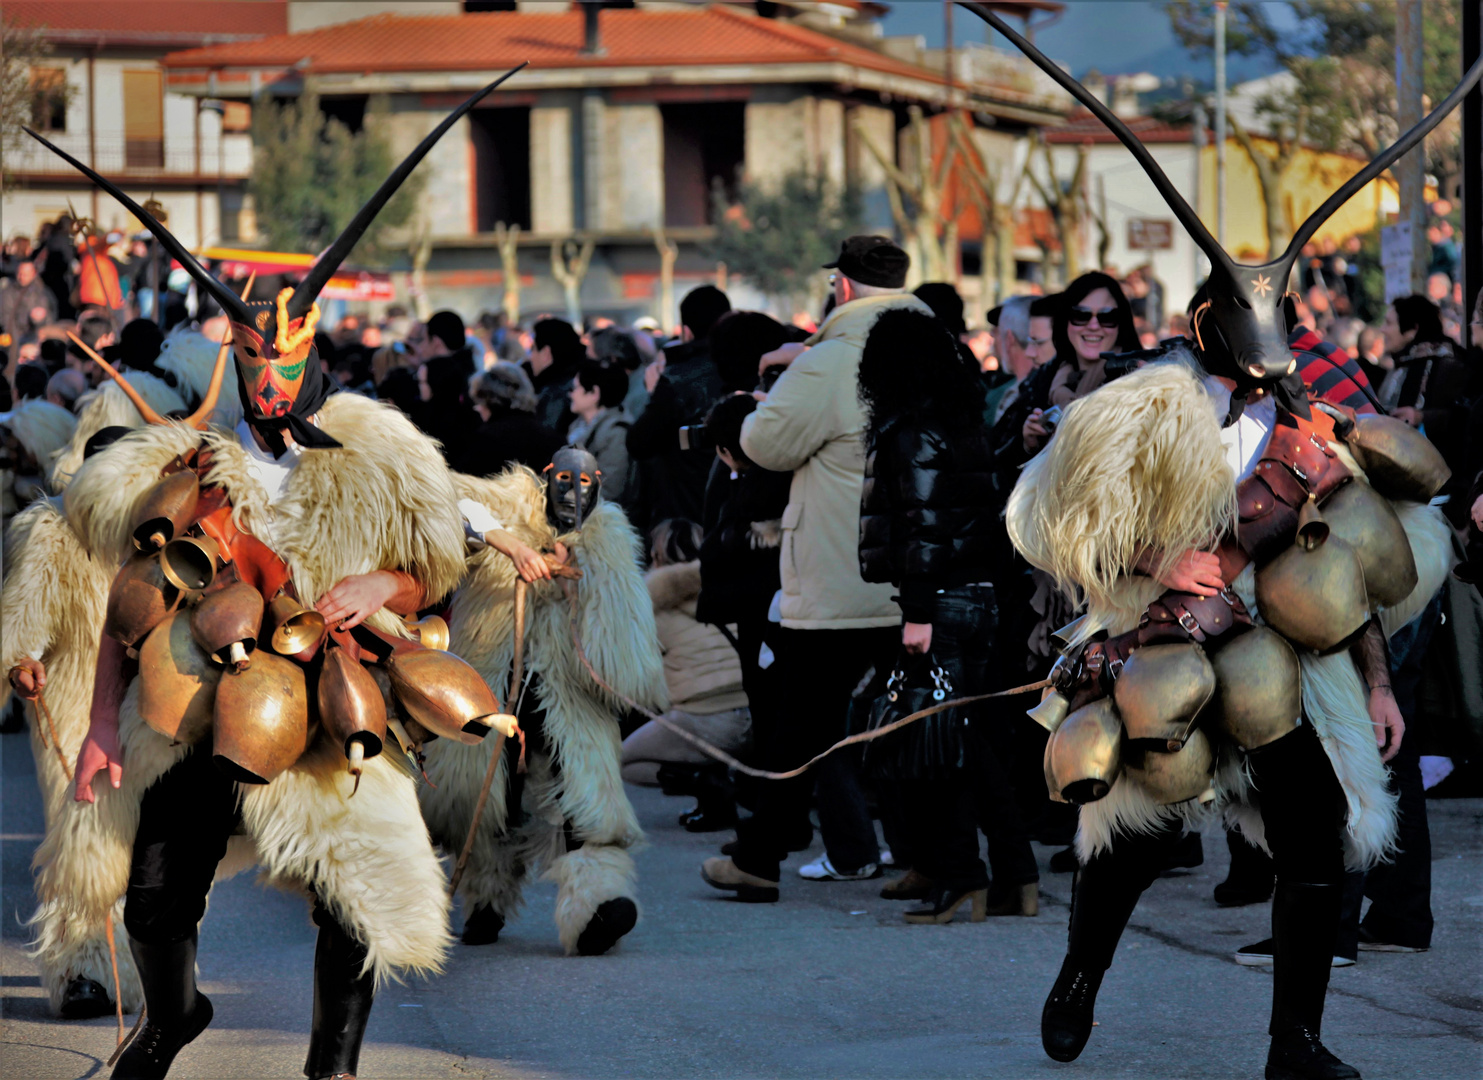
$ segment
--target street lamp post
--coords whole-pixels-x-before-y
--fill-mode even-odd
[[[1217,208],[1217,240],[1224,247],[1226,240],[1226,150],[1227,128],[1226,23],[1227,3],[1220,0],[1215,4],[1214,21],[1214,37],[1216,110],[1215,121]]]

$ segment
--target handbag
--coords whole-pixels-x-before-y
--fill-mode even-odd
[[[898,730],[864,745],[864,766],[871,779],[899,780],[919,780],[939,778],[964,766],[967,709],[956,707],[920,719]],[[856,701],[852,710],[856,717],[851,726],[856,731],[875,731],[918,711],[940,704],[956,696],[950,674],[929,654],[925,658],[902,653],[879,693],[872,697]]]

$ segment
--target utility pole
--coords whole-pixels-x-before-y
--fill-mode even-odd
[[[953,0],[944,0],[945,40],[945,70],[947,99],[946,104],[947,109],[951,110],[953,106],[953,96],[955,76],[954,65],[955,56],[954,51],[954,25],[953,14],[954,4]]]
[[[1226,156],[1227,122],[1226,28],[1227,2],[1219,0],[1215,5],[1214,20],[1214,36],[1216,112],[1215,121],[1217,209],[1217,241],[1224,246],[1226,239]]]
[[[1396,45],[1397,117],[1399,129],[1404,131],[1419,123],[1423,115],[1423,3],[1403,1],[1397,4]],[[1424,146],[1418,146],[1395,163],[1393,170],[1399,185],[1400,223],[1410,223],[1411,259],[1410,274],[1411,288],[1414,293],[1424,292],[1429,250],[1426,239],[1425,168]]]
[[[1483,284],[1483,87],[1476,87],[1464,100],[1462,114],[1463,181],[1462,186],[1463,292],[1464,320],[1468,321]],[[1483,0],[1464,0],[1462,18],[1462,70],[1467,71],[1483,51]],[[1483,340],[1470,342],[1475,347],[1483,347]]]

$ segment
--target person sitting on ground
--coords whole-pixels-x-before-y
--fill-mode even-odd
[[[701,592],[700,525],[685,520],[666,520],[652,531],[651,568],[644,577],[653,603],[671,708],[663,718],[731,754],[741,750],[749,735],[750,719],[738,655],[721,629],[696,621],[697,603]],[[707,782],[690,787],[698,806],[680,816],[680,825],[694,832],[733,828],[737,819],[723,765],[652,719],[630,734],[623,744],[624,780],[642,783],[662,782],[661,768],[670,764],[694,770],[691,779],[703,779]]]

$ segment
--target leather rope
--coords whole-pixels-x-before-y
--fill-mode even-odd
[[[491,792],[496,772],[504,751],[504,735],[498,735],[498,741],[492,750],[480,792],[473,813],[467,836],[449,881],[449,897],[455,896],[470,857],[480,822]],[[523,658],[528,584],[517,576],[514,588],[514,645],[513,674],[507,694],[513,705],[518,694],[523,672]],[[520,739],[522,760],[524,753],[524,737]]]
[[[44,692],[38,689],[37,694],[33,701],[33,707],[36,713],[38,730],[44,715],[51,737],[51,747],[55,752],[61,768],[69,784],[73,779],[73,772],[68,763],[61,747],[56,726],[49,708],[45,703]],[[39,732],[44,747],[47,743],[45,732]]]
[[[901,729],[919,720],[954,708],[993,699],[1013,696],[1041,689],[1053,685],[1048,678],[1006,690],[950,700],[916,712],[871,731],[855,734],[838,741],[797,768],[781,772],[763,770],[747,765],[725,751],[662,716],[651,711],[609,685],[596,671],[586,654],[580,635],[577,613],[577,592],[566,580],[562,582],[570,602],[570,627],[578,658],[589,675],[600,687],[617,698],[630,708],[681,738],[709,756],[748,776],[769,780],[785,780],[801,775],[829,755],[845,747],[869,742]]]
[[[121,993],[121,986],[118,965],[112,908],[105,915],[105,928],[115,993],[117,1025],[117,1041],[116,1048],[122,1046],[125,1037]]]

